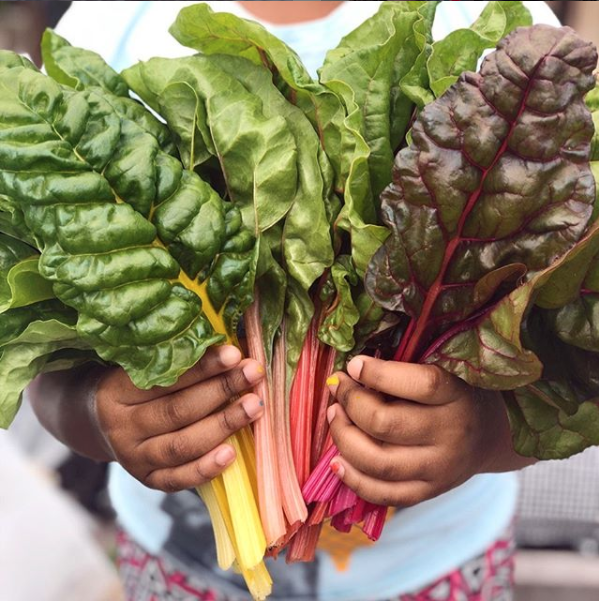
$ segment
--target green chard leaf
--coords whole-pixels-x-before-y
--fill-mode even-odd
[[[0,375],[3,385],[0,389],[0,427],[7,428],[12,421],[19,407],[23,390],[35,376],[54,367],[66,368],[73,364],[82,353],[89,359],[89,346],[81,339],[76,329],[76,313],[58,301],[52,300],[32,304],[28,306],[8,310],[0,317]],[[70,352],[59,363],[57,354],[66,349]],[[70,355],[70,364],[67,360]]]
[[[514,449],[522,455],[544,459],[559,459],[568,457],[589,447],[599,444],[599,399],[587,401],[576,405],[575,412],[568,412],[560,407],[566,397],[575,402],[571,392],[566,386],[551,382],[541,381],[504,394],[513,435]]]
[[[112,69],[97,53],[87,50],[71,46],[69,42],[48,28],[43,34],[41,44],[45,70],[55,81],[78,90],[82,90],[96,87],[116,96],[128,97],[129,93],[127,85],[117,72]]]
[[[411,322],[396,358],[435,362],[476,385],[499,389],[514,388],[540,376],[539,360],[520,345],[520,325],[533,293],[548,275],[546,270],[579,241],[587,227],[595,197],[594,183],[588,160],[593,128],[583,95],[594,86],[595,50],[569,30],[540,25],[508,35],[484,61],[479,74],[465,73],[443,96],[423,109],[413,127],[413,143],[397,155],[393,184],[383,193],[382,217],[393,233],[373,258],[365,278],[368,291],[383,308],[407,314]],[[525,266],[527,283],[510,294]],[[489,305],[496,307],[491,314],[485,311]]]
[[[44,66],[48,74],[59,83],[77,90],[94,90],[106,93],[104,100],[108,102],[120,117],[134,122],[145,131],[157,139],[165,152],[172,153],[173,145],[170,132],[161,122],[138,102],[129,97],[129,89],[123,78],[107,64],[101,56],[91,51],[71,46],[69,42],[48,28],[43,34],[41,47]]]
[[[342,254],[335,262],[331,268],[328,281],[325,285],[324,289],[330,288],[331,301],[329,301],[318,335],[321,341],[341,352],[349,352],[355,347],[354,328],[360,318],[360,314],[352,296],[352,288],[356,288],[360,280],[353,266],[351,257]]]
[[[282,319],[280,293],[273,298],[267,291],[282,278],[281,268],[299,283],[299,287],[287,287],[287,295],[294,295],[296,289],[303,299],[286,301],[307,312],[295,314],[294,328],[288,328],[287,356],[294,356],[293,345],[304,338],[312,313],[312,306],[304,298],[313,282],[332,264],[333,254],[329,218],[335,211],[331,204],[330,166],[322,151],[318,136],[302,111],[288,102],[273,83],[271,71],[242,57],[222,55],[213,55],[172,60],[156,59],[125,70],[124,76],[136,92],[164,115],[170,128],[177,132],[182,156],[193,157],[190,167],[198,163],[197,156],[213,155],[219,161],[231,203],[240,209],[246,226],[262,238],[258,285],[263,303],[273,301],[275,305],[262,320],[267,356],[271,353],[274,334]],[[266,250],[266,244],[273,244],[277,249]],[[198,144],[197,140],[210,140],[210,144]],[[267,279],[260,283],[261,273]],[[272,251],[281,264],[276,264]]]
[[[35,240],[31,232],[25,223],[23,214],[9,199],[0,197],[0,233],[4,234],[21,241],[27,244],[32,248],[37,250],[39,245]]]
[[[329,51],[320,73],[320,81],[339,96],[348,111],[348,120],[358,124],[358,129],[370,150],[368,161],[373,197],[377,197],[390,182],[395,149],[403,142],[414,105],[397,85],[412,67],[420,52],[414,30],[415,24],[423,19],[420,11],[425,10],[428,16],[427,23],[431,26],[437,2],[384,2],[376,14],[345,37],[335,49]],[[356,112],[355,121],[351,115]]]
[[[319,155],[320,147],[318,138],[304,114],[286,100],[273,84],[270,72],[260,66],[255,66],[245,59],[223,56],[210,57],[220,69],[236,79],[252,94],[261,100],[264,114],[267,119],[283,118],[294,140],[297,151],[297,180],[291,207],[285,218],[282,241],[284,264],[288,273],[293,277],[307,290],[333,261],[333,252],[327,208],[328,201],[331,190],[322,174],[322,161],[327,159]]]
[[[328,89],[312,79],[296,53],[289,47],[259,24],[227,13],[213,12],[208,5],[201,3],[182,8],[169,32],[182,44],[200,51],[205,55],[226,54],[245,58],[258,65],[263,65],[271,71],[274,83],[289,101],[305,113],[319,137],[322,147],[331,161],[335,172],[335,188],[342,191],[346,176],[341,165],[345,132],[344,122],[345,112],[340,100]]]
[[[38,266],[39,254],[36,250],[24,243],[9,236],[0,233],[0,314],[14,307],[22,307],[40,301],[55,298],[51,284],[40,275]]]
[[[197,103],[202,103],[207,121],[204,127],[209,130],[213,141],[215,155],[220,164],[225,181],[228,198],[241,210],[245,226],[256,234],[260,234],[280,221],[289,211],[292,205],[298,177],[297,147],[284,119],[280,116],[270,119],[265,117],[261,101],[221,68],[211,57],[197,56],[180,59],[155,59],[137,64],[123,72],[124,77],[134,91],[153,108],[161,112],[166,105],[170,105],[170,128],[182,129],[174,125],[180,113],[185,113],[185,123],[198,119],[192,103],[186,102],[179,108],[170,94],[172,84],[178,97],[182,83],[191,86],[198,96]]]
[[[137,386],[169,385],[198,360],[208,346],[223,339],[249,300],[238,282],[253,278],[254,236],[241,227],[241,220],[196,174],[184,170],[178,160],[163,151],[161,140],[146,127],[128,118],[135,115],[119,109],[118,97],[94,87],[76,92],[27,67],[16,66],[0,71],[0,109],[5,117],[0,127],[0,193],[22,212],[26,225],[40,243],[39,273],[52,283],[56,296],[79,312],[77,331],[85,343],[92,346],[103,359],[123,365]],[[239,296],[228,293],[238,287]],[[253,280],[245,289],[253,290]]]
[[[542,379],[509,393],[504,393],[512,426],[514,446],[519,453],[544,459],[551,459],[567,457],[597,443],[598,438],[597,425],[599,418],[599,356],[595,353],[570,345],[563,341],[552,331],[551,312],[535,306],[530,311],[523,326],[523,339],[527,348],[532,349],[543,363]],[[590,249],[596,250],[599,239],[595,236],[593,244],[585,244],[584,251],[578,253],[574,260],[562,264],[541,288],[538,298],[542,297],[546,287],[552,289],[555,283],[572,270],[576,270],[576,263],[583,259]]]
[[[429,40],[420,42],[422,50],[414,67],[401,81],[401,89],[421,108],[436,98],[440,97],[458,78],[463,72],[476,70],[477,64],[486,49],[495,48],[499,41],[518,27],[532,25],[532,16],[521,1],[504,0],[488,2],[478,19],[470,27],[453,31],[444,38],[431,44]]]
[[[412,102],[397,84],[405,76],[421,52],[419,36],[430,36],[430,30],[437,2],[386,2],[375,15],[343,39],[337,48],[329,52],[320,73],[320,82],[336,93],[345,107],[347,114],[344,123],[342,157],[344,161],[341,170],[344,175],[344,206],[337,221],[338,227],[350,233],[353,260],[360,275],[364,275],[368,262],[387,236],[387,232],[377,224],[378,195],[391,180],[394,151],[404,138],[413,107]]]

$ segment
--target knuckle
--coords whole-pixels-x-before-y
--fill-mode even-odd
[[[355,404],[356,398],[356,394],[359,388],[358,385],[350,381],[345,381],[339,388],[337,394],[338,399],[343,405],[347,407]]]
[[[222,376],[219,379],[219,383],[224,400],[225,399],[229,399],[237,395],[241,388],[240,383],[241,385],[242,377],[239,371],[235,370],[235,371]]]
[[[368,500],[369,492],[366,486],[365,486],[362,478],[359,477],[353,482],[351,487],[356,494],[361,498]]]
[[[160,413],[159,418],[164,426],[168,429],[173,425],[182,423],[184,417],[181,408],[181,406],[177,398],[171,396],[164,400],[159,405],[160,408],[159,413]]]
[[[144,479],[144,484],[150,488],[163,491],[163,492],[172,493],[177,492],[182,489],[176,479],[168,472],[164,473],[152,472]]]
[[[198,479],[196,484],[203,484],[211,480],[216,476],[211,476],[204,467],[202,461],[197,461],[195,464],[195,473]]]
[[[442,370],[436,366],[427,366],[427,368],[423,373],[422,391],[425,396],[434,396],[442,386],[445,376]]]
[[[228,408],[218,413],[217,416],[219,426],[222,433],[228,436],[237,430],[235,423],[232,417],[231,412],[231,408]]]
[[[384,460],[379,459],[377,463],[372,465],[376,465],[376,476],[380,479],[387,481],[391,481],[395,480],[398,476],[398,470],[397,465],[393,461],[386,457]]]
[[[392,434],[395,427],[394,423],[390,418],[389,413],[385,407],[377,407],[371,412],[370,425],[372,434],[375,438],[382,439],[386,439]]]
[[[171,464],[178,465],[185,462],[188,452],[188,446],[184,437],[180,435],[173,435],[167,441],[163,449],[164,458],[167,464]]]

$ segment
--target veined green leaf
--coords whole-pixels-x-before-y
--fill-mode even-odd
[[[50,299],[55,297],[51,284],[40,275],[38,268],[39,253],[30,246],[12,237],[0,233],[0,314],[12,308],[26,306],[42,300]]]
[[[0,72],[0,109],[5,117],[0,126],[0,193],[17,203],[29,228],[43,244],[39,267],[41,275],[53,283],[56,296],[80,312],[77,331],[104,359],[122,364],[138,387],[171,384],[200,358],[207,347],[223,338],[213,330],[201,308],[208,300],[182,286],[181,265],[169,254],[157,237],[157,228],[147,220],[165,203],[174,203],[203,187],[195,174],[184,172],[179,162],[161,150],[160,143],[151,133],[127,118],[110,104],[116,97],[95,90],[73,91],[28,68],[16,67]],[[161,221],[160,228],[172,232],[176,229]]]
[[[158,140],[161,148],[166,152],[172,153],[173,147],[171,136],[166,127],[137,101],[129,97],[129,89],[123,78],[107,64],[101,56],[91,51],[71,46],[69,42],[48,28],[43,34],[41,47],[44,66],[48,74],[57,82],[77,90],[95,90],[108,93],[103,97],[121,118],[131,121]]]
[[[337,258],[330,271],[330,285],[333,289],[332,299],[329,307],[326,311],[318,334],[319,340],[341,352],[349,352],[355,347],[354,328],[360,318],[360,314],[352,296],[352,288],[356,287],[360,281],[350,257],[346,255]]]
[[[43,34],[41,44],[45,70],[55,81],[78,90],[83,90],[92,87],[97,87],[117,96],[128,97],[129,90],[125,82],[97,53],[84,49],[72,47],[69,42],[48,28]]]
[[[0,49],[0,71],[6,70],[17,67],[30,69],[36,71],[39,69],[28,59],[21,55],[8,50]]]
[[[12,421],[19,407],[22,392],[32,379],[44,370],[50,358],[56,360],[54,353],[63,349],[73,349],[85,352],[89,347],[78,335],[75,324],[76,316],[73,311],[55,301],[50,301],[35,304],[27,307],[12,309],[2,315],[0,322],[0,377],[3,384],[0,388],[0,427],[7,428]]]
[[[321,170],[323,166],[319,155],[320,147],[318,138],[304,114],[294,106],[287,102],[273,84],[270,72],[259,66],[255,66],[244,59],[227,56],[213,56],[212,59],[218,67],[236,79],[252,94],[261,100],[264,114],[267,119],[282,117],[285,121],[297,148],[297,181],[292,206],[285,218],[283,234],[283,253],[286,270],[306,289],[332,264],[333,256],[329,222],[326,208],[331,190],[327,188]]]
[[[599,444],[599,400],[594,399],[578,404],[573,412],[567,412],[559,406],[570,393],[565,386],[552,382],[541,381],[505,394],[506,404],[512,430],[515,450],[522,455],[546,459],[559,459],[568,457],[589,447]]]
[[[455,30],[442,39],[431,44],[426,44],[414,68],[402,82],[402,88],[420,108],[435,98],[440,96],[454,83],[463,72],[476,70],[477,64],[485,50],[496,46],[499,41],[519,26],[531,26],[532,18],[527,8],[520,1],[500,0],[488,2],[482,13],[470,28]]]
[[[169,95],[169,87],[173,84],[178,98],[182,83],[190,85],[198,95],[198,101],[204,104],[207,122],[227,187],[228,197],[241,210],[246,227],[258,234],[271,227],[285,216],[291,207],[295,195],[298,173],[296,145],[284,119],[279,116],[269,119],[265,117],[260,99],[248,91],[234,78],[220,68],[211,57],[197,56],[181,59],[154,59],[134,66],[124,71],[123,75],[130,86],[139,96],[159,111],[169,103],[171,118],[177,118],[177,111],[173,110],[174,98]],[[197,109],[187,101],[180,108],[185,114],[186,124],[197,119]]]
[[[412,102],[401,90],[397,84],[412,67],[420,52],[413,27],[422,17],[420,11],[425,10],[430,16],[427,22],[431,25],[437,2],[384,2],[377,13],[341,40],[337,48],[329,51],[320,73],[320,82],[340,96],[350,115],[355,111],[360,133],[370,148],[368,160],[373,196],[377,197],[390,182],[394,152],[404,138],[413,108]]]
[[[214,13],[207,4],[195,4],[181,10],[169,31],[182,44],[200,51],[206,55],[223,54],[244,57],[256,64],[266,66],[272,73],[274,83],[291,103],[296,105],[305,113],[319,137],[321,144],[332,163],[335,173],[335,186],[338,191],[343,189],[347,174],[342,166],[345,131],[343,123],[345,116],[344,108],[335,94],[311,78],[298,56],[293,50],[259,24],[225,13]]]
[[[35,240],[31,232],[25,223],[23,214],[18,208],[5,197],[0,197],[0,233],[21,241],[25,243],[34,249],[38,249],[38,244]]]

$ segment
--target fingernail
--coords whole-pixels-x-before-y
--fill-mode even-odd
[[[362,370],[364,365],[364,361],[358,357],[354,357],[347,365],[347,371],[350,376],[355,380],[359,380],[361,375]]]
[[[224,447],[217,452],[215,456],[215,462],[220,466],[226,466],[232,462],[235,455],[234,450],[230,447]]]
[[[335,375],[333,375],[326,379],[326,384],[329,388],[332,394],[335,394],[340,383],[339,377]]]
[[[340,479],[342,479],[344,475],[345,471],[345,469],[342,464],[341,464],[337,462],[332,462],[330,465],[331,471]]]
[[[240,362],[241,358],[241,354],[239,350],[235,346],[228,345],[221,348],[220,353],[220,358],[221,364],[225,367],[231,367],[235,365]]]
[[[263,378],[264,374],[264,369],[259,363],[255,361],[251,361],[244,366],[242,370],[246,380],[250,383],[258,382]]]
[[[248,416],[252,420],[256,418],[261,415],[264,409],[264,401],[255,395],[254,395],[247,398],[242,401],[242,406],[245,412]]]
[[[327,410],[327,420],[329,424],[332,422],[335,416],[336,412],[336,405],[331,405]]]

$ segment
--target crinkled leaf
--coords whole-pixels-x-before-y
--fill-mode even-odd
[[[297,151],[295,141],[284,119],[280,116],[269,119],[265,116],[260,99],[248,91],[234,78],[224,71],[211,57],[196,56],[183,59],[154,59],[134,65],[122,74],[131,87],[143,99],[160,112],[168,100],[170,117],[177,118],[177,112],[167,89],[174,84],[178,92],[181,82],[191,85],[198,95],[198,101],[204,104],[207,123],[226,183],[228,196],[241,210],[246,227],[257,233],[267,230],[285,216],[291,207],[296,190],[298,176]],[[196,110],[193,104],[185,101],[180,108],[187,122],[195,119]]]
[[[257,64],[265,65],[271,70],[274,83],[288,99],[305,113],[319,137],[321,145],[332,163],[335,175],[335,188],[340,192],[345,191],[346,213],[339,218],[339,226],[351,232],[354,259],[360,273],[364,272],[367,262],[386,236],[386,232],[373,224],[376,219],[368,169],[369,148],[360,133],[358,124],[359,116],[355,110],[354,124],[346,122],[346,111],[338,97],[323,85],[312,80],[297,56],[292,50],[258,24],[224,13],[214,13],[207,5],[199,4],[182,9],[170,31],[183,44],[201,51],[206,54],[230,54],[246,58]],[[139,91],[143,82],[127,71],[124,75],[131,87]],[[153,94],[148,89],[139,94],[151,104]]]
[[[42,36],[41,46],[45,69],[48,74],[58,82],[78,90],[82,90],[91,87],[97,87],[117,96],[127,97],[129,92],[127,85],[120,75],[115,71],[95,52],[71,46],[69,42],[51,30],[47,29]]]
[[[22,392],[32,379],[44,370],[49,360],[56,358],[54,353],[63,349],[72,349],[85,350],[90,347],[78,336],[75,324],[76,315],[69,309],[53,301],[44,303],[38,303],[30,307],[13,309],[2,315],[0,322],[0,378],[3,384],[0,388],[0,427],[7,428],[12,421],[19,407]]]
[[[443,39],[433,44],[431,55],[427,62],[427,68],[431,89],[436,97],[442,95],[457,79],[459,75],[465,71],[474,71],[484,50],[495,47],[499,41],[516,28],[522,26],[528,26],[532,24],[532,17],[521,1],[492,1],[487,4],[479,17],[469,29],[456,30]]]
[[[566,387],[557,383],[543,381],[505,394],[506,404],[511,425],[515,450],[522,455],[536,457],[540,459],[559,459],[568,457],[589,447],[599,444],[599,401],[591,400],[578,404],[573,412],[568,412],[560,407],[572,393]]]
[[[214,149],[206,147],[206,151],[215,153],[222,167],[232,203],[241,208],[245,223],[262,235],[283,220],[281,248],[285,269],[302,287],[302,295],[332,262],[333,256],[329,222],[330,206],[330,179],[325,175],[328,168],[317,135],[303,113],[285,100],[273,83],[271,72],[240,57],[216,55],[147,63],[125,71],[125,77],[139,94],[160,109],[171,127],[178,131],[195,123],[195,139],[204,138],[203,130],[208,131]],[[289,328],[288,352],[293,353],[292,342],[301,340],[301,328],[306,329],[312,313],[298,316],[294,329]],[[272,341],[277,324],[270,318],[282,317],[280,311],[274,311],[263,326],[265,337]],[[266,270],[269,278],[258,287],[270,288],[272,278],[280,280],[279,268],[273,263]],[[192,135],[180,133],[178,137],[190,147]],[[183,91],[188,101],[177,105]],[[195,103],[189,99],[194,90],[198,90]],[[294,307],[308,307],[301,300]],[[296,288],[288,288],[289,295]]]
[[[320,72],[320,81],[341,98],[349,114],[357,110],[358,129],[371,150],[368,160],[373,195],[377,197],[391,180],[394,151],[403,139],[411,116],[413,105],[411,101],[396,84],[411,68],[420,52],[414,33],[414,26],[421,18],[420,10],[424,7],[434,14],[435,2],[384,2],[376,14],[343,38],[337,47],[329,51]]]
[[[589,250],[596,250],[599,243],[599,224],[595,224],[585,237],[555,262],[488,308],[466,321],[457,323],[440,337],[423,356],[423,361],[436,364],[465,380],[472,385],[488,389],[507,390],[525,386],[536,381],[542,376],[555,377],[556,373],[552,368],[547,374],[547,342],[532,342],[530,325],[526,319],[537,297],[563,274],[574,270],[581,258],[588,257]],[[570,369],[572,382],[576,370]],[[527,333],[523,340],[522,335],[523,327]],[[540,330],[547,331],[547,325]],[[567,360],[565,354],[561,360]]]
[[[125,366],[137,386],[169,385],[198,360],[209,345],[221,340],[202,312],[202,299],[182,285],[181,267],[157,237],[157,227],[147,220],[150,216],[161,230],[176,231],[157,216],[167,211],[168,204],[210,202],[213,197],[195,174],[184,172],[180,163],[162,150],[160,142],[151,132],[128,118],[125,113],[113,107],[115,96],[93,90],[73,91],[28,68],[16,67],[0,72],[0,109],[5,117],[0,126],[0,193],[16,202],[33,234],[44,243],[39,265],[41,275],[52,282],[57,296],[80,313],[76,331],[105,359]],[[205,250],[205,239],[195,247],[198,256],[186,266],[191,272],[201,266],[223,279],[227,265],[216,266],[200,256]],[[235,252],[236,233],[228,239],[225,232],[222,248],[230,241]],[[203,190],[206,201],[196,199],[198,189]],[[215,253],[221,248],[214,242]]]
[[[354,328],[360,318],[360,314],[352,296],[352,288],[356,287],[359,282],[359,278],[352,264],[351,258],[345,255],[337,258],[330,271],[329,279],[333,290],[332,301],[329,308],[325,310],[324,318],[318,333],[319,340],[341,352],[349,352],[355,347]]]
[[[559,339],[552,331],[549,311],[533,306],[523,325],[523,338],[525,346],[534,351],[543,363],[542,379],[505,395],[511,422],[515,448],[519,453],[544,459],[568,457],[597,442],[597,417],[599,394],[599,355],[570,345]],[[550,280],[567,271],[567,263],[554,272]]]
[[[416,360],[440,333],[455,322],[456,310],[461,320],[481,309],[474,292],[476,283],[490,272],[515,263],[526,265],[529,279],[553,263],[581,238],[591,215],[594,198],[594,183],[588,161],[593,122],[582,98],[594,84],[593,71],[597,58],[595,50],[570,30],[541,26],[519,30],[501,41],[497,50],[486,58],[479,74],[465,74],[443,97],[424,108],[413,128],[413,143],[397,155],[393,184],[383,193],[382,215],[392,234],[371,261],[365,283],[373,298],[386,309],[406,313],[413,321],[402,355],[404,360]],[[485,362],[489,353],[496,360],[506,353],[506,377],[522,368],[529,378],[537,369],[512,363],[520,349],[511,350],[494,338],[495,324],[491,324],[491,330],[481,329],[480,336],[463,332],[465,347],[450,349],[465,367],[469,355]],[[506,301],[507,314],[523,312],[530,301],[525,297]],[[506,323],[500,326],[502,339],[505,332],[518,331],[517,325]],[[489,365],[491,380],[497,367]],[[465,371],[474,372],[482,368],[477,365]]]
[[[7,198],[3,204],[3,200],[0,196],[0,233],[4,234],[11,237],[26,243],[32,248],[38,249],[38,244],[35,240],[31,232],[25,223],[23,214],[17,207],[9,203]]]
[[[414,34],[419,53],[414,62],[411,68],[397,83],[402,93],[414,103],[417,107],[421,108],[435,99],[429,88],[429,78],[427,68],[427,62],[432,52],[432,26],[435,10],[427,11],[423,8],[421,11],[421,18],[414,24]]]
[[[296,53],[284,43],[259,24],[227,13],[215,12],[206,4],[197,4],[181,9],[169,32],[182,44],[200,51],[206,55],[223,54],[243,57],[259,65],[263,65],[271,70],[274,83],[291,103],[296,105],[305,113],[319,137],[322,145],[333,165],[336,179],[335,187],[341,191],[344,187],[347,174],[342,165],[345,130],[344,123],[345,111],[338,98],[331,91],[312,79]]]
[[[577,405],[591,398],[599,397],[599,362],[597,353],[571,345],[560,339],[552,329],[551,320],[551,312],[536,307],[532,307],[523,324],[522,337],[525,346],[536,354],[543,364],[543,372],[542,379],[551,382],[561,382],[568,386],[572,393],[570,396],[576,400],[573,410],[571,406],[560,406],[565,410],[572,413]]]
[[[9,236],[0,233],[0,314],[11,308],[24,306],[55,297],[51,284],[40,275],[38,267],[39,253],[30,246],[21,241]]]
[[[332,264],[333,256],[329,222],[326,209],[331,191],[324,178],[321,170],[323,166],[319,155],[320,147],[318,138],[304,114],[298,109],[286,101],[273,84],[270,72],[243,59],[225,56],[216,56],[211,58],[224,71],[236,79],[252,94],[261,100],[265,117],[270,120],[279,117],[284,119],[297,147],[297,182],[292,206],[285,218],[283,233],[283,254],[286,270],[293,277],[306,289]]]
[[[463,379],[471,385],[487,389],[504,390],[516,388],[535,381],[541,377],[543,366],[535,353],[524,348],[520,336],[520,331],[524,315],[530,305],[534,287],[533,283],[528,283],[505,297],[488,313],[477,319],[461,323],[451,329],[432,346],[423,357],[423,362],[435,364]]]
[[[36,71],[39,69],[28,59],[21,55],[8,50],[0,49],[0,71],[18,67],[19,68],[25,68]]]
[[[503,0],[488,2],[478,19],[470,27],[453,31],[444,38],[431,44],[429,40],[420,38],[421,52],[414,67],[401,81],[401,89],[421,108],[444,93],[458,78],[464,71],[474,71],[485,49],[494,48],[501,39],[518,27],[532,25],[532,16],[521,1]]]
[[[48,28],[43,34],[41,47],[44,66],[48,74],[57,82],[77,90],[95,90],[108,93],[103,97],[121,118],[128,119],[156,138],[165,152],[173,152],[171,135],[163,124],[137,101],[129,98],[129,89],[123,78],[107,64],[101,56],[91,51],[71,46],[69,42]]]

